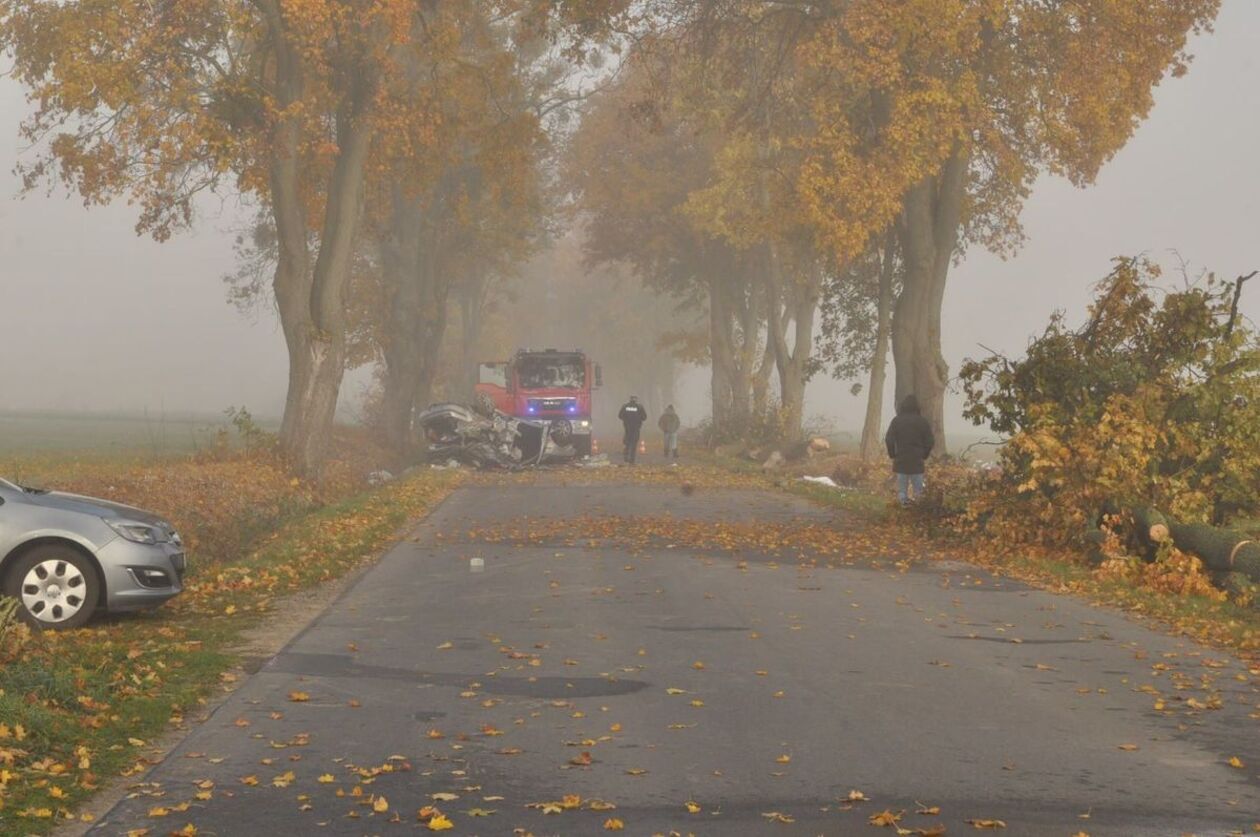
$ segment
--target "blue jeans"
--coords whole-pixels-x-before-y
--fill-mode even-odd
[[[905,504],[910,503],[909,489],[913,486],[913,499],[917,501],[922,498],[924,491],[924,474],[903,474],[897,473],[897,487],[900,503]]]

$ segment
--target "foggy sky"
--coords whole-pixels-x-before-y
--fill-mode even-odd
[[[206,203],[196,231],[160,245],[134,234],[135,209],[122,204],[85,210],[80,201],[61,192],[18,197],[18,181],[8,173],[21,148],[16,127],[28,108],[18,84],[0,77],[0,291],[0,409],[48,409],[162,413],[213,412],[242,403],[258,414],[277,415],[283,402],[287,365],[282,336],[269,311],[247,318],[227,303],[222,277],[233,269],[232,236],[248,216],[231,195]],[[951,372],[981,344],[1016,355],[1056,308],[1066,309],[1074,323],[1082,317],[1089,286],[1107,273],[1112,256],[1145,252],[1174,268],[1174,248],[1195,272],[1207,268],[1227,279],[1260,267],[1260,60],[1260,1],[1226,0],[1214,31],[1193,44],[1195,59],[1186,78],[1166,80],[1157,90],[1154,112],[1089,190],[1078,190],[1062,181],[1042,179],[1022,215],[1028,241],[1017,257],[1005,262],[977,250],[953,270],[945,301],[944,344]],[[830,416],[839,427],[859,426],[864,402],[848,393],[848,383],[819,379],[809,386],[806,414]],[[703,389],[708,374],[698,371],[677,402],[687,419],[707,412]],[[1260,321],[1260,288],[1251,287],[1243,302],[1246,313]],[[351,399],[360,392],[364,375],[357,375],[344,388]],[[611,380],[605,397],[622,397]],[[953,396],[950,413],[956,417],[962,401]],[[951,429],[964,429],[959,417]]]

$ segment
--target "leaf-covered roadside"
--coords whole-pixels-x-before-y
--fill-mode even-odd
[[[1179,632],[1215,646],[1232,648],[1254,658],[1260,655],[1260,609],[1247,597],[1227,596],[1210,584],[1197,561],[1178,563],[1156,562],[1119,572],[1113,563],[1094,566],[1083,551],[1069,546],[1022,542],[970,529],[962,531],[941,516],[941,498],[974,479],[974,471],[962,464],[937,464],[933,469],[931,496],[925,506],[911,511],[897,508],[885,468],[864,466],[852,455],[813,463],[812,470],[821,474],[833,467],[851,474],[856,484],[844,492],[795,481],[779,483],[784,489],[845,512],[864,533],[865,551],[893,555],[909,560],[944,559],[964,561],[1054,592],[1074,594],[1166,623]],[[733,468],[743,468],[737,460],[718,460]]]
[[[234,560],[196,563],[184,594],[152,614],[99,622],[76,632],[32,634],[20,627],[0,638],[0,834],[44,833],[56,822],[75,819],[74,807],[114,775],[136,776],[157,759],[148,742],[201,705],[232,663],[232,649],[242,632],[270,609],[275,598],[342,575],[375,555],[395,537],[401,526],[422,516],[458,482],[458,475],[423,472],[375,491],[363,493],[292,519]],[[204,538],[223,537],[207,529]]]

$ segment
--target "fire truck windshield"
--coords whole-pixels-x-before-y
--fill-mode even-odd
[[[585,385],[585,363],[582,355],[526,355],[518,358],[517,373],[520,386],[525,389],[559,388],[568,389],[582,389]]]

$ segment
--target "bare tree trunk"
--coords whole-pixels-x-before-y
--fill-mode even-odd
[[[279,253],[273,285],[290,360],[288,388],[280,435],[281,450],[300,473],[316,477],[322,467],[326,443],[331,432],[345,361],[345,327],[342,294],[349,277],[355,234],[361,207],[364,168],[371,144],[372,128],[362,111],[372,99],[369,80],[362,78],[335,117],[339,151],[328,186],[318,254],[312,267],[307,224],[301,194],[299,115],[280,120],[272,134],[271,191],[273,216],[277,230]],[[260,2],[275,49],[274,94],[280,110],[286,110],[302,99],[304,84],[301,56],[289,40],[280,6],[274,2]]]
[[[439,370],[441,345],[444,338],[448,321],[448,302],[452,279],[441,272],[442,268],[439,260],[440,244],[434,234],[433,245],[421,259],[419,282],[422,291],[418,322],[416,326],[421,335],[418,348],[420,360],[418,385],[415,396],[417,405],[426,406],[432,401],[434,385]]]
[[[470,399],[474,398],[476,385],[479,380],[481,337],[482,316],[484,308],[486,292],[490,283],[488,274],[483,270],[479,270],[474,277],[461,286],[458,297],[461,331],[461,361],[463,365],[464,396]]]
[[[385,364],[383,409],[385,440],[399,465],[408,463],[414,454],[413,418],[416,408],[430,403],[447,323],[447,306],[451,282],[441,271],[444,242],[441,233],[443,207],[440,196],[428,200],[405,197],[400,190],[395,190],[389,242],[383,250],[383,265],[386,271],[389,311],[383,352]]]
[[[286,440],[293,437],[293,426],[301,409],[300,397],[312,372],[308,364],[308,341],[311,331],[310,311],[311,263],[307,224],[300,186],[300,127],[297,116],[277,121],[272,134],[272,156],[270,166],[271,208],[277,235],[278,252],[273,287],[279,316],[289,358],[288,385],[279,439]],[[278,108],[284,112],[303,97],[304,81],[300,55],[285,36],[279,5],[273,3],[262,4],[267,17],[275,52],[274,91]]]
[[[761,360],[754,374],[752,388],[753,408],[754,414],[760,417],[764,417],[769,407],[769,389],[770,379],[775,370],[775,353],[773,341],[768,336],[764,343]]]
[[[860,454],[863,461],[874,461],[880,456],[882,449],[882,408],[885,386],[897,252],[896,231],[889,231],[884,242],[880,274],[877,310],[877,325],[868,387],[866,411],[861,438]]]
[[[398,464],[406,463],[413,452],[412,420],[419,377],[418,365],[421,354],[418,344],[414,318],[421,305],[421,293],[415,278],[420,255],[420,238],[417,234],[418,209],[402,195],[401,188],[395,188],[392,195],[393,207],[389,232],[381,247],[381,263],[388,307],[381,349],[383,358],[382,429],[385,444]]]
[[[340,387],[344,374],[346,349],[344,291],[349,278],[357,225],[360,216],[365,167],[372,139],[371,122],[359,111],[370,99],[369,91],[361,90],[362,98],[353,97],[337,116],[338,155],[329,182],[319,253],[313,269],[310,297],[311,329],[304,355],[309,369],[300,382],[295,412],[286,423],[288,432],[281,440],[283,450],[302,474],[314,476],[320,472],[333,426]]]
[[[813,346],[813,325],[821,290],[822,270],[819,264],[810,265],[805,274],[792,283],[783,283],[776,255],[770,247],[769,265],[766,275],[766,284],[769,295],[768,338],[773,344],[777,370],[779,376],[782,407],[785,413],[784,430],[787,441],[799,440],[804,434],[803,421],[804,398]],[[789,347],[787,341],[788,324],[793,324],[793,346]]]
[[[709,340],[710,346],[712,414],[715,432],[720,437],[729,432],[734,422],[734,390],[731,371],[731,357],[733,353],[733,323],[722,286],[722,279],[716,275],[711,275],[708,281],[709,289]]]
[[[920,182],[906,195],[899,231],[904,267],[902,289],[894,309],[892,342],[896,376],[896,397],[898,402],[909,394],[915,394],[936,438],[933,454],[938,457],[946,452],[944,429],[944,398],[950,372],[941,351],[941,310],[948,271],[957,246],[969,160],[964,152],[958,150],[943,166],[940,174]]]

